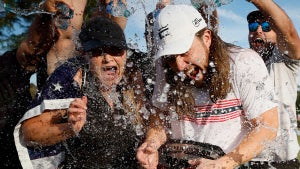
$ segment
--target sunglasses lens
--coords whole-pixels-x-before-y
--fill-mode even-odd
[[[250,32],[254,32],[258,29],[259,23],[255,22],[251,23],[249,23],[248,27],[249,25],[249,30]]]
[[[264,22],[262,23],[261,24],[262,30],[265,32],[269,32],[271,30],[269,22]]]
[[[104,52],[113,56],[122,56],[124,54],[125,50],[121,48],[115,47],[106,47],[108,48],[104,48]]]
[[[92,51],[92,56],[95,57],[100,56],[104,56],[104,54],[108,54],[112,56],[119,57],[117,56],[121,56],[125,53],[125,49],[120,48],[116,47],[102,47],[104,48],[99,48],[95,50]]]
[[[95,49],[91,51],[92,55],[92,57],[95,57],[102,56],[104,52],[103,49],[99,48],[97,49]]]

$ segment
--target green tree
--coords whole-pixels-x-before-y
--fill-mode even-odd
[[[20,42],[24,37],[27,30],[31,22],[32,22],[33,16],[25,16],[17,15],[11,12],[7,13],[6,12],[6,16],[0,19],[0,46],[1,52],[2,52],[16,48]],[[37,6],[38,6],[39,0],[25,0],[13,0],[4,0],[5,4],[9,5],[9,8],[14,9],[18,9],[22,10],[27,9],[32,9]]]

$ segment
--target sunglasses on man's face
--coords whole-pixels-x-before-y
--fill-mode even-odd
[[[125,49],[116,47],[102,47],[91,51],[92,55],[92,57],[103,56],[106,54],[108,54],[115,57],[119,57],[123,56],[124,52],[125,54]]]
[[[271,31],[270,23],[266,21],[261,23],[257,22],[253,22],[248,24],[249,30],[250,32],[254,32],[257,31],[257,30],[260,24],[263,32],[267,32]]]

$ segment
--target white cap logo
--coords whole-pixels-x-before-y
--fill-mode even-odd
[[[195,27],[199,27],[202,20],[202,18],[195,18],[192,22]]]
[[[169,30],[168,32],[169,29],[167,24],[166,26],[164,26],[158,30],[159,32],[159,38],[162,39],[167,36],[170,35]]]

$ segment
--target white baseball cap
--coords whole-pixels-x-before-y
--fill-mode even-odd
[[[169,55],[179,54],[187,52],[190,48],[194,39],[196,33],[206,27],[208,26],[205,21],[201,15],[193,6],[181,4],[182,5],[169,5],[162,9],[154,25],[154,35],[157,47],[157,52],[155,56],[154,55],[154,60],[156,60],[162,56]]]

